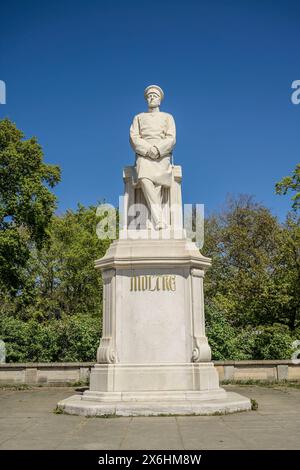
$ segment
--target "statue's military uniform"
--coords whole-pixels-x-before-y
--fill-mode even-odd
[[[137,180],[140,184],[148,206],[156,229],[166,228],[169,224],[163,220],[163,215],[161,203],[161,187],[170,187],[172,182],[172,172],[171,163],[172,151],[176,142],[176,131],[174,119],[170,114],[159,111],[159,105],[164,96],[163,90],[156,85],[151,85],[145,89],[144,95],[149,104],[149,111],[136,115],[130,128],[130,143],[136,154],[136,172]]]
[[[176,131],[174,119],[170,114],[163,112],[157,112],[151,113],[139,113],[134,119],[130,129],[130,141],[133,148],[136,153],[136,167],[138,180],[142,178],[150,179],[154,184],[163,186],[170,187],[172,174],[171,165],[171,155],[176,142]],[[146,155],[153,145],[159,150],[159,157],[154,160]]]

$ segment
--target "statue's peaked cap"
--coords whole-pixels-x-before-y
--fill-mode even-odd
[[[146,98],[148,94],[152,91],[154,92],[158,92],[160,95],[162,101],[164,98],[164,93],[162,89],[157,85],[150,85],[146,87],[144,91],[144,97]]]

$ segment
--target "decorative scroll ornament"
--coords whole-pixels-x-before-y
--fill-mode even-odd
[[[102,338],[97,353],[97,363],[102,363],[106,364],[109,363],[114,363],[118,362],[117,354],[111,343],[111,338]]]

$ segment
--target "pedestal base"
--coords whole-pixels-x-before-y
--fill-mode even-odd
[[[212,362],[204,363],[163,363],[141,364],[97,364],[91,369],[90,384],[90,391],[85,393],[84,397],[91,393],[98,392],[111,393],[130,392],[134,393],[147,392],[178,392],[197,391],[206,392],[219,389],[219,379],[217,371]]]
[[[176,415],[204,415],[218,413],[230,413],[238,411],[245,411],[251,409],[251,404],[249,399],[235,393],[228,393],[223,389],[219,387],[218,375],[213,363],[191,363],[183,364],[98,364],[92,369],[90,389],[81,395],[74,395],[58,403],[58,405],[65,413],[89,416],[105,416],[109,415],[126,416]]]
[[[155,415],[184,415],[226,413],[251,409],[250,400],[234,393],[227,393],[220,387],[218,374],[211,360],[211,352],[205,333],[203,280],[205,271],[210,265],[210,259],[202,256],[196,245],[182,235],[181,239],[134,240],[122,239],[113,242],[104,257],[96,262],[95,266],[102,270],[103,284],[103,333],[97,353],[97,363],[91,372],[90,389],[81,396],[76,395],[60,402],[58,406],[68,413],[95,416],[116,415],[120,416]]]
[[[242,411],[246,411],[251,409],[251,404],[249,399],[235,393],[227,393],[222,389],[209,392],[168,392],[132,394],[124,393],[120,393],[116,401],[117,395],[113,394],[107,394],[95,393],[88,396],[84,395],[75,395],[59,402],[58,405],[63,411],[69,414],[88,416],[147,416],[170,415],[201,415],[224,414]]]

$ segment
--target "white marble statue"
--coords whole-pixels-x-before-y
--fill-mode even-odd
[[[176,142],[176,132],[175,123],[172,115],[160,111],[159,106],[164,97],[163,89],[156,85],[149,85],[143,93],[148,104],[148,112],[144,112],[135,116],[130,129],[130,142],[136,154],[136,164],[137,180],[141,187],[150,211],[154,225],[157,230],[167,228],[167,224],[163,219],[163,214],[161,201],[162,197],[162,187],[170,187],[172,180],[172,172],[171,163],[172,151]]]
[[[204,286],[204,274],[211,264],[210,259],[202,255],[194,242],[188,238],[182,223],[181,167],[171,164],[172,151],[175,145],[175,124],[172,116],[158,109],[164,93],[159,86],[152,85],[145,90],[145,96],[149,107],[148,111],[135,116],[130,131],[130,140],[136,155],[136,167],[131,166],[124,169],[123,223],[119,238],[111,243],[105,255],[95,262],[95,268],[102,271],[103,291],[103,318],[102,335],[97,352],[97,362],[91,370],[89,390],[80,395],[74,395],[59,402],[58,407],[68,413],[89,416],[102,416],[109,415],[128,416],[218,414],[251,409],[250,399],[220,388],[218,371],[211,359],[211,351],[205,331]],[[130,222],[135,213],[132,209],[146,198],[156,230],[150,230],[149,218],[145,216],[147,230],[132,228]],[[170,229],[163,230],[167,220]]]

